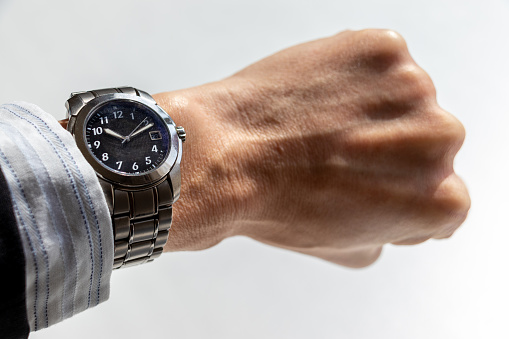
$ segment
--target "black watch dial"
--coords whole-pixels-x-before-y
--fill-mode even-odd
[[[85,125],[85,138],[89,150],[98,162],[105,167],[121,174],[134,175],[144,174],[158,168],[165,160],[169,151],[170,140],[168,128],[160,116],[150,108],[140,103],[127,100],[114,100],[101,106],[90,114]]]

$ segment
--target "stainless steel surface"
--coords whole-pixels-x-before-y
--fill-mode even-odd
[[[184,127],[180,126],[177,126],[176,128],[178,137],[183,141],[181,142],[185,142],[186,138],[186,133]]]
[[[169,182],[171,186],[171,191],[173,196],[173,200],[174,202],[178,200],[180,195],[181,183],[181,178],[180,165],[182,157],[182,142],[179,142],[179,146],[177,157],[177,159],[169,174],[170,178]]]
[[[180,191],[180,163],[182,147],[182,142],[178,137],[175,124],[168,114],[157,105],[154,100],[147,100],[145,94],[143,97],[117,92],[122,89],[103,89],[91,92],[81,93],[72,96],[66,103],[67,111],[67,115],[69,119],[68,129],[75,137],[76,143],[78,147],[82,152],[84,156],[94,169],[99,177],[111,183],[127,188],[154,186],[161,182],[170,173],[174,195],[173,200],[177,201]],[[84,134],[84,129],[88,116],[100,107],[108,102],[119,99],[122,99],[140,103],[147,106],[160,116],[165,123],[169,132],[171,143],[168,156],[164,162],[157,168],[141,175],[127,175],[107,168],[97,161],[88,150]],[[91,98],[90,93],[100,93],[101,96]],[[130,88],[121,88],[131,93]],[[78,130],[80,135],[75,135]]]
[[[95,170],[100,179],[112,217],[112,223],[115,241],[114,268],[126,267],[151,261],[161,255],[164,246],[167,241],[172,219],[172,204],[178,199],[180,192],[180,164],[183,140],[185,140],[185,130],[181,127],[177,129],[172,119],[162,110],[148,93],[129,87],[122,87],[73,93],[66,103],[67,113],[69,120],[68,129],[75,138],[78,147]],[[106,103],[117,99],[127,100],[144,104],[158,114],[166,124],[170,137],[169,153],[164,163],[151,172],[140,175],[126,175],[107,168],[98,162],[88,151],[84,133],[84,128],[89,116]],[[133,137],[140,131],[135,128],[129,137],[116,136],[125,140]]]
[[[107,194],[106,198],[116,197],[121,199],[118,203],[123,206],[127,206],[127,210],[124,208],[119,208],[112,216],[115,241],[115,259],[114,268],[127,267],[132,265],[131,261],[135,260],[139,263],[147,262],[154,258],[154,254],[159,255],[167,241],[172,219],[172,207],[173,201],[166,198],[172,194],[166,191],[170,189],[169,182],[165,181],[159,185],[142,191],[132,192],[117,188],[110,184],[110,188],[113,194]],[[159,192],[165,192],[161,194],[163,199],[159,199]],[[111,204],[116,207],[115,198]],[[148,260],[136,260],[145,257],[144,258]],[[124,197],[127,197],[128,201],[126,202]],[[123,261],[117,260],[123,257]]]

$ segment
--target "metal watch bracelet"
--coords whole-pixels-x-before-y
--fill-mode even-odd
[[[167,241],[172,219],[172,205],[174,201],[174,193],[172,189],[171,178],[169,176],[156,186],[149,187],[127,188],[112,184],[99,177],[99,180],[104,192],[112,218],[112,224],[114,235],[114,259],[113,268],[128,267],[149,262],[160,256]],[[95,98],[105,95],[121,93],[142,97],[155,103],[154,99],[146,92],[130,87],[122,87],[81,92],[71,94],[71,98],[66,103],[66,107],[69,113],[71,107],[77,112]],[[74,128],[75,118],[70,114],[67,129],[72,132]]]
[[[173,198],[170,184],[167,179],[157,186],[145,190],[131,191],[121,189],[103,180],[99,179],[112,213],[112,223],[114,235],[114,261],[113,268],[127,267],[148,262],[160,256],[167,241],[172,219],[172,208]]]

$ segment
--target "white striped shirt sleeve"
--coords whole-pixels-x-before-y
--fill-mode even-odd
[[[25,258],[27,319],[32,332],[52,325],[98,304],[108,299],[113,259],[113,235],[108,207],[94,171],[79,151],[71,135],[61,127],[54,118],[35,105],[24,103],[13,103],[0,106],[0,167],[7,181],[11,195],[13,207],[23,244]]]

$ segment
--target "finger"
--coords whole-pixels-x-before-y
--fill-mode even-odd
[[[432,237],[438,239],[447,238],[451,236],[462,223],[466,220],[471,204],[470,196],[466,187],[461,178],[459,178],[454,172],[442,181],[435,191],[433,196],[436,207],[442,217],[442,222]]]
[[[415,238],[410,238],[393,242],[391,243],[394,245],[416,245],[424,242],[430,239],[430,237],[413,237]]]
[[[299,252],[317,257],[339,265],[354,268],[361,268],[366,267],[372,264],[380,257],[383,246],[373,246],[375,247],[342,250],[326,248],[299,250],[297,251]]]

